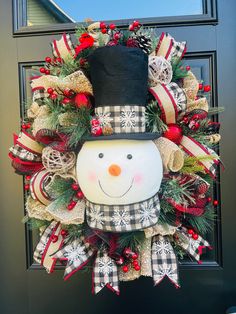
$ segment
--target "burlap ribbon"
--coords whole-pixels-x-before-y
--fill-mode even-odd
[[[63,59],[64,60],[68,58],[69,57],[74,57],[75,53],[75,52],[71,38],[71,37],[69,34],[63,33],[62,37],[58,40],[53,40],[53,42],[51,44],[54,57]]]
[[[159,41],[156,48],[156,55],[165,57],[167,60],[171,60],[172,58],[176,58],[181,59],[184,55],[186,51],[186,42],[179,42],[175,41],[173,37],[170,36],[170,34],[166,33],[163,32],[160,37]]]

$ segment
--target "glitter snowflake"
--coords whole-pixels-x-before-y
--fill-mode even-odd
[[[99,273],[102,273],[104,275],[108,275],[112,273],[113,269],[113,262],[107,255],[103,255],[105,256],[99,258],[98,265]]]
[[[163,254],[168,255],[166,254],[171,254],[171,247],[169,242],[165,240],[157,240],[159,241],[155,241],[152,246],[152,250],[155,254],[159,254],[161,255]]]
[[[136,116],[135,111],[131,110],[122,110],[120,114],[120,117],[121,127],[126,128],[126,127],[130,128],[134,128],[136,124]]]
[[[152,223],[154,224],[156,219],[156,210],[153,206],[153,203],[150,201],[141,205],[141,209],[139,210],[140,216],[140,221],[143,225],[144,226],[149,226],[151,222]]]
[[[86,254],[85,249],[86,248],[77,241],[73,241],[70,245],[68,245],[63,249],[65,250],[64,257],[66,257],[67,258],[70,265],[72,264],[76,267],[80,265],[81,263],[81,256],[83,256]]]
[[[111,113],[109,112],[97,112],[96,114],[100,123],[100,124],[102,127],[105,126],[110,126],[110,124],[113,120],[113,118],[111,118]]]
[[[165,265],[160,265],[158,266],[158,270],[154,270],[154,274],[159,277],[162,278],[166,276],[170,278],[171,280],[176,281],[177,279],[177,275],[176,268],[172,268],[172,265],[167,265],[163,264]]]
[[[112,219],[113,217],[113,222],[115,226],[125,226],[130,223],[131,217],[127,211],[128,210],[114,210],[114,213]]]
[[[104,213],[100,211],[100,210],[99,206],[93,205],[92,205],[90,209],[89,215],[91,222],[91,223],[93,226],[102,227],[102,226],[104,223]]]

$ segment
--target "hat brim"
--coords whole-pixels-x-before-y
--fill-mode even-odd
[[[92,141],[111,140],[121,139],[134,140],[153,140],[158,138],[162,136],[162,133],[152,132],[148,132],[146,133],[125,133],[108,135],[96,136],[92,136],[84,137],[83,140],[86,141]]]

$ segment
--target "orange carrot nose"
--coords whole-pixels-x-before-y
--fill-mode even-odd
[[[113,164],[109,166],[108,170],[110,174],[110,175],[115,176],[119,176],[121,172],[121,170],[120,166],[116,165],[117,164]]]

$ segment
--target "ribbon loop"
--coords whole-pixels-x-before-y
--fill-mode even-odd
[[[71,56],[74,57],[75,53],[75,52],[71,38],[71,37],[69,34],[63,33],[62,37],[58,40],[54,40],[51,44],[52,48],[52,52],[54,56],[54,57],[59,58],[65,59]]]
[[[152,256],[152,270],[154,282],[154,286],[158,284],[163,280],[165,276],[169,278],[172,283],[178,288],[180,287],[178,280],[178,262],[172,246],[167,236],[155,235],[152,239],[152,246],[151,250]]]
[[[118,295],[119,295],[119,283],[117,266],[114,260],[110,258],[106,252],[100,251],[99,251],[96,258],[94,267],[93,280],[93,292],[96,294],[102,290],[105,286],[114,292]]]
[[[168,34],[163,32],[160,37],[158,44],[157,43],[156,54],[158,56],[162,56],[168,60],[170,60],[173,58],[175,58],[182,59],[186,51],[186,42],[179,42],[175,41],[175,39]]]

